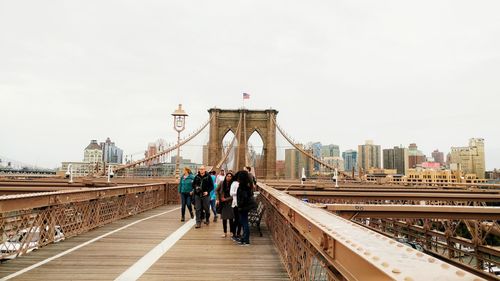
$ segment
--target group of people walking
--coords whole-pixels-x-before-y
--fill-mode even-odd
[[[210,222],[210,208],[214,214],[214,222],[217,222],[217,213],[220,213],[223,229],[223,233],[222,237],[228,238],[228,223],[229,225],[229,231],[233,240],[243,246],[250,246],[250,233],[248,215],[249,211],[257,206],[254,196],[254,191],[256,183],[255,176],[250,173],[251,168],[246,166],[244,170],[234,173],[230,170],[227,174],[222,168],[217,176],[215,171],[207,172],[205,166],[201,166],[198,171],[197,175],[193,175],[190,169],[185,167],[179,183],[179,191],[181,199],[181,221],[185,221],[185,213],[187,207],[192,220],[196,215],[196,223],[195,228],[201,228],[202,221],[208,226]],[[194,199],[195,213],[194,215],[191,204]]]

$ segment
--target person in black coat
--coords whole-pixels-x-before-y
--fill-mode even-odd
[[[196,224],[195,228],[200,228],[202,219],[201,218],[202,207],[205,214],[205,224],[209,225],[210,211],[210,193],[214,188],[213,181],[210,175],[206,171],[205,166],[201,166],[198,173],[193,181],[193,189],[195,201],[196,217]]]
[[[250,232],[249,227],[248,214],[250,210],[256,207],[253,190],[254,190],[254,185],[248,171],[240,171],[237,179],[239,183],[239,186],[237,192],[237,204],[240,218],[240,222],[242,226],[243,230],[243,236],[240,241],[240,245],[245,246],[250,245]]]
[[[233,179],[233,174],[228,172],[225,176],[223,181],[219,183],[216,189],[217,200],[217,204],[221,214],[221,218],[223,222],[223,231],[224,233],[222,237],[227,238],[227,222],[229,221],[230,230],[233,237],[235,236],[234,227],[234,214],[232,206],[232,202],[233,198],[230,194],[230,190]]]

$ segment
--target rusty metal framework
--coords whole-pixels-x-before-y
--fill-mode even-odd
[[[422,247],[423,251],[437,257],[445,260],[450,263],[474,272],[482,277],[493,280],[497,280],[494,276],[486,273],[496,267],[500,267],[500,254],[498,237],[500,237],[500,227],[497,220],[474,220],[462,219],[402,218],[363,218],[354,217],[353,221],[380,233],[395,239],[405,239],[409,242],[413,242],[416,247]]]
[[[179,203],[176,183],[151,184],[105,188],[99,188],[83,191],[65,191],[47,192],[39,194],[31,194],[0,196],[0,234],[1,240],[0,251],[0,259],[13,258],[48,244],[72,237],[117,220],[143,212],[165,204]]]
[[[433,219],[459,219],[482,220],[490,220],[495,221],[500,220],[500,207],[486,207],[464,206],[423,205],[406,205],[386,204],[382,205],[368,204],[325,204],[319,206],[337,214],[342,217],[347,219],[358,218],[393,218],[395,217]]]
[[[352,180],[344,180],[340,187],[335,187],[331,179],[322,177],[305,183],[299,183],[295,180],[276,180],[268,179],[263,182],[277,188],[299,189],[308,190],[316,190],[320,189],[324,190],[331,189],[340,190],[348,188],[374,189],[372,190],[384,189],[419,190],[426,191],[438,190],[441,191],[453,190],[457,191],[460,190],[472,192],[500,193],[500,184],[470,183],[462,183],[444,182],[436,183],[432,182],[424,183],[418,183],[412,184],[400,182],[389,182],[381,183],[367,182]]]
[[[268,225],[271,231],[271,234],[280,254],[284,265],[292,281],[293,280],[345,280],[338,271],[333,268],[328,266],[326,261],[316,249],[302,237],[292,225],[288,223],[286,219],[275,209],[270,207],[269,201],[264,200],[266,203],[266,225]]]
[[[311,203],[336,204],[357,204],[361,203],[370,204],[391,204],[414,205],[442,205],[475,206],[486,206],[500,201],[500,194],[478,193],[451,193],[429,192],[365,192],[343,191],[286,191],[286,193],[301,199],[306,200]]]
[[[500,266],[500,227],[498,223],[500,219],[500,207],[441,206],[415,205],[409,205],[327,204],[322,207],[344,218],[352,220],[390,237],[411,242],[416,247],[433,255],[437,256],[457,265],[474,271],[478,274],[490,278],[492,277],[484,273]]]
[[[460,280],[477,281],[482,279],[445,262],[440,261],[432,257],[360,225],[303,202],[263,184],[259,183],[262,200],[266,206],[266,221],[289,275],[292,280],[406,280]]]
[[[301,183],[294,180],[266,180],[263,182],[277,189],[315,191],[313,190],[337,191],[350,190],[369,191],[392,190],[397,191],[418,192],[416,191],[425,192],[442,192],[465,193],[500,194],[500,188],[495,189],[494,186],[481,187],[471,186],[459,186],[455,185],[445,186],[438,186],[418,185],[412,186],[396,184],[376,184],[353,182],[346,181],[339,187],[335,187],[331,180],[327,181],[321,180],[315,180],[308,182]]]

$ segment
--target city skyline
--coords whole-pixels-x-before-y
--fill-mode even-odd
[[[244,106],[253,109],[277,108],[279,124],[299,142],[317,141],[338,144],[342,151],[355,148],[369,138],[384,149],[414,143],[428,156],[435,149],[448,153],[451,147],[465,146],[470,138],[485,138],[486,170],[500,167],[500,132],[494,124],[498,118],[500,58],[500,23],[496,14],[500,7],[497,1],[474,3],[467,1],[387,1],[381,2],[361,1],[317,3],[224,1],[212,3],[171,1],[163,3],[147,2],[139,4],[112,1],[99,3],[98,10],[92,3],[55,1],[48,3],[27,0],[0,3],[0,95],[3,124],[0,136],[0,156],[53,169],[65,161],[77,161],[89,140],[111,138],[127,154],[143,151],[149,142],[162,138],[171,143],[177,142],[171,114],[180,102],[189,115],[183,135],[195,131],[208,117],[208,108],[239,108],[243,105],[242,92],[250,95]],[[201,147],[209,140],[206,133],[187,145],[200,150],[192,152],[185,148],[186,157],[198,161],[202,156]]]

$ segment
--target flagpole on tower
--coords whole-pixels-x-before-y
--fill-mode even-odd
[[[249,99],[250,97],[251,96],[247,93],[243,93],[243,108],[245,108],[244,103],[245,105],[245,99]]]

